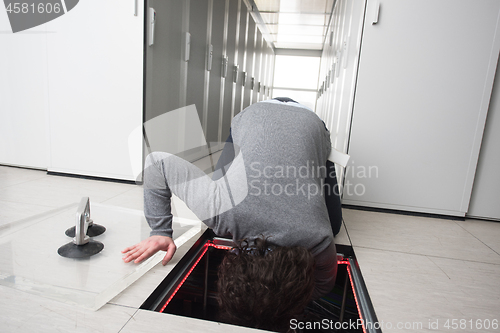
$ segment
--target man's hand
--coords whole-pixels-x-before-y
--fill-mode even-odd
[[[167,252],[165,256],[162,261],[162,264],[165,265],[170,261],[174,254],[176,250],[176,246],[171,238],[166,236],[160,236],[156,235],[150,237],[135,245],[128,247],[121,252],[124,253],[123,261],[127,263],[134,260],[134,263],[139,263],[148,258],[156,253],[161,250]]]

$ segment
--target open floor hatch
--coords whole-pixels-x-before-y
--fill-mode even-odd
[[[142,305],[141,309],[206,320],[221,322],[218,317],[217,290],[217,269],[223,258],[225,252],[235,246],[231,240],[216,237],[209,228],[197,241],[187,253]],[[368,333],[381,332],[375,313],[351,246],[337,245],[338,269],[335,287],[326,295],[320,299],[310,303],[307,307],[303,316],[295,322],[291,322],[291,326],[297,332],[363,332]]]

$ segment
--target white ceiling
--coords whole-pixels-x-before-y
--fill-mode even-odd
[[[267,29],[268,33],[267,37],[273,44],[275,48],[298,49],[321,50],[327,29],[331,13],[335,0],[253,0]]]

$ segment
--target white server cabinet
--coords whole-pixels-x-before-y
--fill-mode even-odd
[[[331,134],[332,147],[346,154],[348,147],[349,137],[358,65],[362,33],[362,27],[366,1],[338,0],[335,5],[325,41],[323,47],[319,80],[320,92],[316,106],[316,112],[324,121]],[[344,168],[337,166],[337,179],[343,179]]]
[[[2,65],[1,108],[2,140],[5,144],[0,149],[0,163],[45,169],[49,171],[130,180],[134,179],[133,169],[141,168],[142,152],[136,149],[130,156],[130,146],[140,147],[140,135],[129,140],[129,136],[142,122],[143,52],[143,0],[125,2],[117,0],[100,1],[87,0],[79,2],[74,8],[57,18],[39,26],[14,34],[9,33],[8,21],[4,11],[0,10],[1,29],[6,32],[0,37],[2,48],[0,59]]]
[[[500,199],[500,156],[499,152],[500,144],[500,75],[497,67],[497,71],[491,99],[480,152],[478,164],[476,171],[470,204],[467,214],[468,216],[478,218],[500,220],[500,207],[499,203]]]
[[[62,17],[47,23],[47,30],[54,32],[47,34],[49,101],[50,155],[48,171],[129,180],[135,180],[134,170],[140,169],[142,162],[142,152],[135,150],[135,156],[130,157],[130,144],[140,148],[142,138],[135,135],[129,143],[129,137],[135,129],[141,126],[143,118],[143,0],[139,1],[134,9],[133,2],[88,0],[81,2],[72,10]]]
[[[148,121],[169,111],[195,104],[208,142],[226,141],[231,120],[251,99],[250,79],[254,76],[253,57],[258,29],[242,0],[177,0],[163,1],[151,0],[109,1],[86,0],[56,19],[21,34],[1,34],[0,41],[7,51],[0,54],[2,74],[0,78],[0,126],[1,132],[0,163],[46,169],[51,172],[128,180],[135,180],[142,166],[143,150],[150,151],[152,141],[159,150],[172,145],[180,146],[191,137],[191,129],[184,130],[182,120],[177,128],[186,136],[180,135],[164,144],[165,133],[164,128],[148,133],[150,143],[142,133],[143,121]],[[0,28],[8,30],[8,18],[3,12],[0,16]],[[195,158],[206,156],[206,148],[192,153]],[[246,85],[242,84],[243,71],[247,73]],[[237,83],[233,80],[237,64]]]
[[[7,13],[4,8],[0,8],[0,124],[0,164],[35,168],[46,169],[48,164],[48,129],[47,125],[48,117],[47,54],[46,31],[46,25],[41,25],[19,33],[12,33]]]
[[[468,208],[500,47],[499,24],[500,2],[493,0],[472,1],[468,0],[385,0],[379,1],[367,0],[349,148],[351,159],[346,171],[344,190],[344,204],[460,216],[464,216]]]

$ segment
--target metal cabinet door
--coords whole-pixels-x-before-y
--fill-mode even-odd
[[[346,172],[344,191],[344,203],[357,205],[460,216],[464,216],[468,207],[500,45],[497,23],[500,11],[500,1],[442,0],[386,0],[378,1],[370,0],[367,4],[349,149],[351,161]]]

